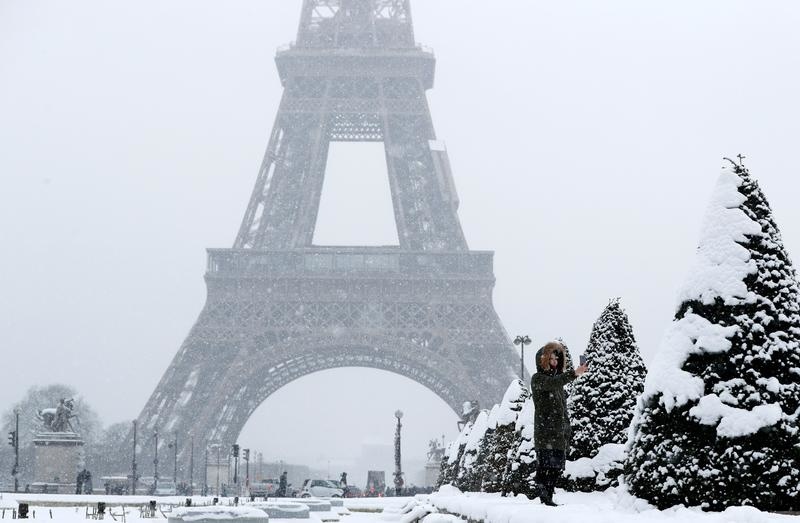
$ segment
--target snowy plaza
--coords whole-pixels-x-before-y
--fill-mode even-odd
[[[530,501],[523,497],[507,498],[489,494],[463,494],[452,488],[447,488],[441,493],[405,498],[344,499],[342,504],[329,509],[307,512],[305,516],[288,518],[274,517],[268,519],[273,523],[367,523],[388,522],[411,523],[455,523],[468,521],[474,523],[678,523],[789,523],[797,521],[797,516],[764,513],[750,507],[732,508],[720,513],[710,513],[682,507],[661,511],[617,489],[591,494],[559,493],[559,498],[566,505],[554,509]],[[141,508],[147,506],[150,498],[96,496],[90,497],[58,496],[25,496],[31,503],[31,509],[36,511],[36,520],[50,520],[60,522],[87,521],[87,514],[95,514],[96,502],[101,501],[107,504],[105,521],[121,521],[125,511],[125,521],[143,521],[164,520],[175,516],[185,502],[183,498],[161,498],[156,512],[153,516],[143,515]],[[257,510],[263,500],[232,509],[232,498],[222,498],[218,517],[207,521],[234,521],[238,518],[252,517],[253,509]],[[14,496],[5,494],[0,504],[0,508],[5,510],[4,517],[11,517],[12,505],[15,509]],[[193,505],[199,506],[197,514],[202,514],[203,505],[211,505],[212,498],[192,497]],[[297,505],[304,501],[290,498],[282,501]]]

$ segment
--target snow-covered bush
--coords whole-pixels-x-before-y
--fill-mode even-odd
[[[481,485],[481,480],[477,468],[481,465],[477,460],[479,451],[487,431],[488,425],[488,411],[482,410],[477,416],[466,439],[459,467],[458,474],[455,480],[454,485],[463,491],[480,491]]]
[[[513,442],[508,454],[507,463],[502,482],[502,494],[521,494],[534,496],[536,489],[535,484],[537,463],[534,448],[533,434],[534,430],[534,404],[530,397],[525,400],[515,423],[515,432]]]
[[[530,392],[521,380],[514,380],[508,387],[500,404],[493,408],[489,417],[488,427],[491,433],[488,430],[479,454],[482,456],[481,465],[479,471],[482,478],[481,490],[485,492],[502,492],[503,477],[507,466],[509,453],[514,446],[517,420],[525,402],[530,396]]]
[[[642,394],[646,372],[646,367],[639,353],[627,315],[620,305],[619,299],[614,299],[608,305],[594,324],[585,355],[589,362],[589,370],[573,382],[567,403],[570,414],[572,437],[568,459],[591,458],[596,455],[601,446],[612,443],[621,444],[626,442],[637,399]]]
[[[634,418],[625,475],[632,493],[662,508],[682,503],[716,510],[735,505],[751,505],[764,510],[800,510],[800,434],[797,429],[800,412],[800,320],[797,279],[768,204],[759,187],[743,166],[724,168],[705,219],[695,263],[680,294],[680,305],[654,360]]]
[[[567,461],[563,478],[567,490],[586,492],[605,490],[610,487],[619,485],[619,478],[623,473],[626,454],[624,444],[609,443],[600,447],[591,458],[583,457],[573,461]]]
[[[454,484],[460,476],[460,470],[466,446],[473,424],[472,422],[467,422],[464,426],[456,439],[452,443],[448,444],[442,464],[439,482],[439,486],[447,484]]]
[[[445,451],[440,463],[440,468],[438,478],[435,486],[437,490],[444,485],[452,483],[452,478],[449,477],[451,464],[448,457],[451,449],[455,442],[449,442],[445,447]]]
[[[490,475],[492,452],[494,445],[496,426],[497,428],[497,416],[501,405],[495,404],[489,412],[488,416],[486,429],[483,436],[480,441],[479,447],[472,467],[470,473],[470,482],[468,490],[473,492],[484,491],[484,484],[486,480]]]

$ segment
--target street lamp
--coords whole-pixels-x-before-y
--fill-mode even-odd
[[[18,407],[13,410],[15,417],[15,430],[9,433],[9,444],[14,448],[15,460],[12,473],[14,484],[14,492],[17,493],[19,489],[18,472],[19,474],[19,441],[20,437],[19,424],[19,419],[20,411]]]
[[[193,496],[193,484],[194,462],[194,438],[192,435],[190,438],[190,455],[189,478],[189,496]]]
[[[153,494],[158,488],[158,478],[159,480],[158,471],[158,431],[156,430],[153,435],[154,443],[154,458],[153,462],[154,466],[154,473]]]
[[[403,415],[402,411],[398,410],[394,413],[397,419],[397,423],[395,437],[395,470],[394,475],[395,495],[400,496],[404,482],[402,476],[403,475],[401,467],[401,419]]]
[[[168,444],[168,448],[173,449],[174,460],[173,473],[173,481],[177,488],[178,481],[177,480],[177,469],[178,447],[178,437],[177,432],[174,435],[174,440]]]
[[[531,340],[528,335],[517,335],[512,344],[520,346],[521,350],[521,363],[520,378],[524,380],[524,350],[525,346],[530,344]]]
[[[133,420],[133,446],[132,469],[131,479],[132,481],[132,487],[130,492],[131,496],[136,494],[136,489],[138,480],[137,465],[136,458],[137,436],[137,420]]]
[[[249,496],[250,480],[249,471],[250,453],[250,449],[242,449],[243,458],[246,463],[245,486],[245,494]]]
[[[220,489],[220,461],[221,459],[220,454],[221,444],[216,444],[217,457],[216,466],[216,489],[215,494],[219,497]]]

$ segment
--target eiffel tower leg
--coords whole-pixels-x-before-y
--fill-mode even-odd
[[[246,249],[258,246],[283,249],[297,247],[296,242],[310,240],[307,226],[300,226],[308,223],[309,205],[298,203],[309,199],[308,193],[317,194],[310,200],[318,203],[321,191],[327,150],[327,141],[321,139],[323,116],[315,113],[288,113],[280,112],[257,179],[256,185],[234,245],[238,249]],[[310,234],[313,234],[313,222],[310,227]],[[317,216],[314,212],[312,220]]]

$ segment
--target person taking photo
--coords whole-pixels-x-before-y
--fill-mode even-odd
[[[564,386],[587,371],[589,364],[583,364],[574,370],[568,365],[567,348],[559,342],[550,342],[536,352],[536,360],[537,371],[531,379],[531,388],[534,405],[534,447],[537,459],[536,486],[536,495],[545,506],[558,506],[553,500],[555,485],[565,467],[566,455],[571,437],[571,431],[567,408]]]

